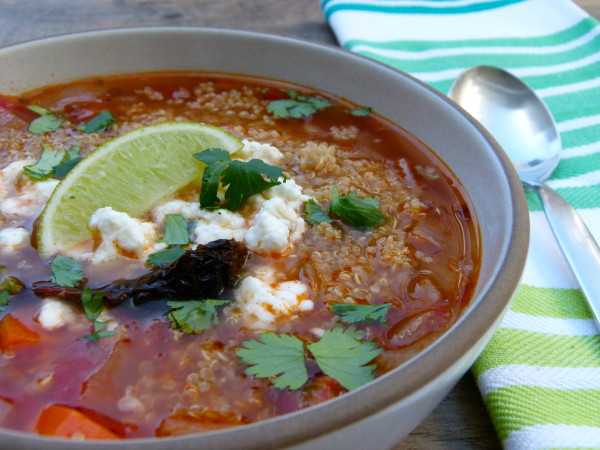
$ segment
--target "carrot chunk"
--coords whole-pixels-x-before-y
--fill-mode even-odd
[[[97,439],[119,439],[119,436],[79,411],[70,407],[59,405],[51,405],[42,411],[36,425],[36,432],[42,435],[70,438]]]
[[[29,329],[18,320],[8,313],[0,321],[0,349],[5,350],[20,345],[34,343],[39,340],[39,335],[35,332]]]

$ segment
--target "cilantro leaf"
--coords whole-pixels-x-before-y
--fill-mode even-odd
[[[344,194],[340,196],[336,188],[334,186],[334,198],[328,211],[333,214],[349,225],[352,226],[373,228],[382,225],[385,221],[385,215],[378,209],[380,204],[378,199],[371,197],[359,198],[356,193]]]
[[[95,322],[98,317],[101,313],[104,307],[103,292],[99,290],[95,291],[90,288],[84,288],[81,296],[81,300],[84,312],[87,318],[93,322]]]
[[[42,150],[39,160],[32,165],[28,165],[24,167],[24,174],[36,181],[44,180],[52,176],[56,165],[57,167],[62,161],[65,155],[65,151],[60,149],[53,149],[50,145],[45,145]]]
[[[8,275],[0,284],[0,312],[4,311],[8,305],[9,301],[9,297],[16,294],[22,290],[25,286],[21,281],[14,277]]]
[[[298,118],[311,116],[319,110],[329,107],[332,103],[315,97],[309,97],[300,95],[292,90],[287,92],[290,98],[291,99],[286,99],[271,101],[267,107],[267,111],[276,117],[285,118]]]
[[[150,254],[147,260],[147,263],[156,266],[160,266],[169,264],[175,261],[181,257],[185,252],[183,248],[179,246],[174,246],[174,247],[166,249]]]
[[[258,159],[252,159],[247,162],[236,160],[232,161],[227,168],[223,171],[222,184],[227,189],[225,193],[225,197],[228,201],[227,208],[232,211],[236,211],[241,203],[251,196],[281,183],[277,180],[283,174],[283,169],[269,165]]]
[[[8,305],[9,298],[11,294],[10,294],[8,290],[4,289],[0,289],[0,312],[4,311]]]
[[[387,326],[387,314],[393,303],[388,303],[373,305],[354,304],[332,303],[329,306],[332,312],[341,318],[342,322],[347,323],[378,323],[383,326]]]
[[[57,178],[63,178],[80,160],[80,147],[76,146],[71,146],[67,152],[61,149],[53,149],[50,145],[45,145],[42,150],[39,160],[35,163],[24,167],[24,174],[36,181],[41,181],[53,176]]]
[[[33,109],[30,106],[29,109],[42,114],[30,123],[28,129],[32,133],[37,134],[41,134],[54,131],[60,127],[64,123],[65,119],[64,117],[60,117],[55,114],[48,111],[40,107]]]
[[[79,129],[87,133],[100,133],[104,132],[107,128],[116,123],[116,118],[108,111],[101,111],[99,114],[86,123],[77,127]]]
[[[330,223],[334,221],[321,209],[321,208],[316,202],[315,200],[311,198],[304,203],[305,213],[305,217],[308,222],[312,224],[318,224],[322,222]]]
[[[230,153],[225,150],[218,148],[211,148],[195,154],[194,155],[195,158],[203,162],[209,166],[217,163],[231,160]]]
[[[172,308],[168,313],[168,318],[173,321],[172,328],[181,330],[186,333],[196,334],[208,329],[214,324],[219,323],[217,307],[222,306],[231,302],[231,300],[214,300],[209,299],[205,300],[175,301],[167,301],[167,305]]]
[[[382,352],[382,348],[377,348],[375,343],[370,341],[362,341],[363,334],[352,326],[344,330],[343,326],[339,325],[332,329],[326,330],[323,336],[318,342],[307,345],[308,349],[315,359],[318,365],[325,374],[334,378],[344,387],[349,390],[355,389],[373,380],[376,364],[366,365]]]
[[[189,237],[187,221],[185,219],[181,214],[165,214],[166,226],[165,234],[162,240],[160,241],[169,245],[187,245],[189,242]]]
[[[28,109],[40,115],[44,115],[53,114],[48,110],[38,105],[32,104],[33,105],[28,105],[27,108]]]
[[[53,168],[53,177],[59,179],[64,178],[69,171],[81,160],[80,151],[81,150],[79,146],[74,146],[73,144],[65,154],[61,162]]]
[[[354,116],[361,117],[367,116],[372,112],[372,108],[370,107],[360,107],[353,110],[352,110],[350,114]]]
[[[249,366],[244,373],[261,378],[275,377],[272,384],[277,388],[282,389],[298,389],[308,381],[308,375],[305,362],[304,342],[294,336],[283,334],[265,333],[257,340],[244,341],[243,348],[239,348],[236,352],[243,362]]]
[[[106,326],[108,322],[93,321],[94,333],[88,334],[78,339],[81,340],[88,340],[95,343],[99,343],[99,339],[108,337],[116,335],[118,333],[115,331],[100,331]]]
[[[207,164],[203,176],[200,197],[200,204],[202,208],[211,208],[220,204],[217,194],[220,182],[225,189],[225,199],[227,203],[227,208],[233,211],[237,210],[241,203],[251,196],[281,183],[279,179],[283,173],[283,169],[265,163],[261,160],[253,159],[247,162],[236,160],[232,160],[229,153],[221,149],[211,149],[194,154],[195,158]]]
[[[59,255],[54,258],[50,264],[51,272],[51,281],[56,284],[63,286],[74,287],[83,279],[83,275],[81,266],[77,261],[65,256]]]

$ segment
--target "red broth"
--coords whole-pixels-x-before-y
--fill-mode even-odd
[[[267,328],[253,327],[233,305],[218,310],[219,323],[196,335],[173,330],[165,300],[136,307],[126,303],[107,312],[116,334],[93,342],[81,337],[93,331],[80,306],[71,308],[75,319],[54,329],[43,326],[38,316],[44,299],[33,294],[31,283],[50,279],[49,259],[42,259],[29,243],[11,247],[0,242],[0,256],[5,276],[17,277],[27,288],[10,297],[2,316],[9,316],[39,338],[22,341],[3,340],[0,367],[0,425],[9,429],[88,438],[137,438],[202,432],[260,421],[326,401],[347,391],[336,377],[327,376],[310,354],[305,363],[309,379],[298,389],[277,389],[274,377],[260,378],[248,374],[237,352],[247,340],[258,339],[264,332],[297,336],[306,345],[317,342],[326,331],[343,322],[330,308],[330,304],[391,305],[383,323],[341,324],[364,332],[364,338],[383,350],[374,360],[376,377],[416,355],[452,325],[469,302],[477,278],[480,253],[476,218],[462,185],[433,152],[400,127],[372,113],[353,115],[359,106],[331,95],[284,83],[241,76],[200,73],[160,73],[85,80],[26,93],[14,100],[22,109],[34,103],[67,119],[57,131],[37,135],[28,131],[27,114],[0,113],[0,169],[22,159],[37,159],[44,144],[63,149],[78,144],[84,155],[106,140],[144,125],[183,120],[212,124],[243,138],[275,146],[284,154],[278,166],[326,211],[333,198],[333,185],[341,192],[377,198],[386,220],[382,226],[370,229],[349,226],[337,219],[330,223],[311,224],[283,255],[253,254],[239,278],[253,276],[266,268],[272,286],[292,280],[307,287],[303,298],[312,300],[312,308],[278,316]],[[81,260],[88,287],[96,288],[118,278],[139,276],[150,268],[124,252],[100,266]],[[333,104],[305,118],[277,118],[266,109],[273,100],[289,99],[289,90]],[[52,405],[67,406],[89,420],[102,432],[87,434],[85,423],[69,428],[40,428],[40,414],[47,418]],[[24,214],[0,210],[0,230],[20,227],[30,233],[43,204]],[[88,134],[76,128],[102,111],[110,111],[118,122],[100,134]],[[21,173],[0,192],[2,204],[21,195],[34,184]],[[189,187],[175,196],[188,202],[197,201],[198,187]],[[235,299],[236,287],[221,294],[222,299]]]

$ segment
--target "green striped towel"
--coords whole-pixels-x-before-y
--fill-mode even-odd
[[[322,0],[323,11],[341,45],[345,48],[388,64],[413,75],[445,93],[459,74],[468,67],[483,64],[502,67],[520,77],[544,99],[557,121],[563,144],[562,161],[548,183],[576,207],[595,237],[600,243],[600,24],[568,0]],[[472,368],[501,441],[506,448],[547,448],[600,447],[600,339],[595,322],[554,240],[537,199],[528,193],[532,232],[529,256],[521,285],[514,303],[497,332]]]

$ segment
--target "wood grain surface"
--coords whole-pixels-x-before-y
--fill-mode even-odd
[[[237,29],[264,32],[304,39],[316,42],[336,45],[336,41],[321,12],[318,0],[87,0],[0,0],[0,47],[49,36],[84,31],[124,27],[157,26],[195,26]],[[416,449],[495,449],[500,445],[472,375],[467,373],[447,397],[417,429],[394,449]],[[600,20],[600,0],[575,0],[575,3]]]

